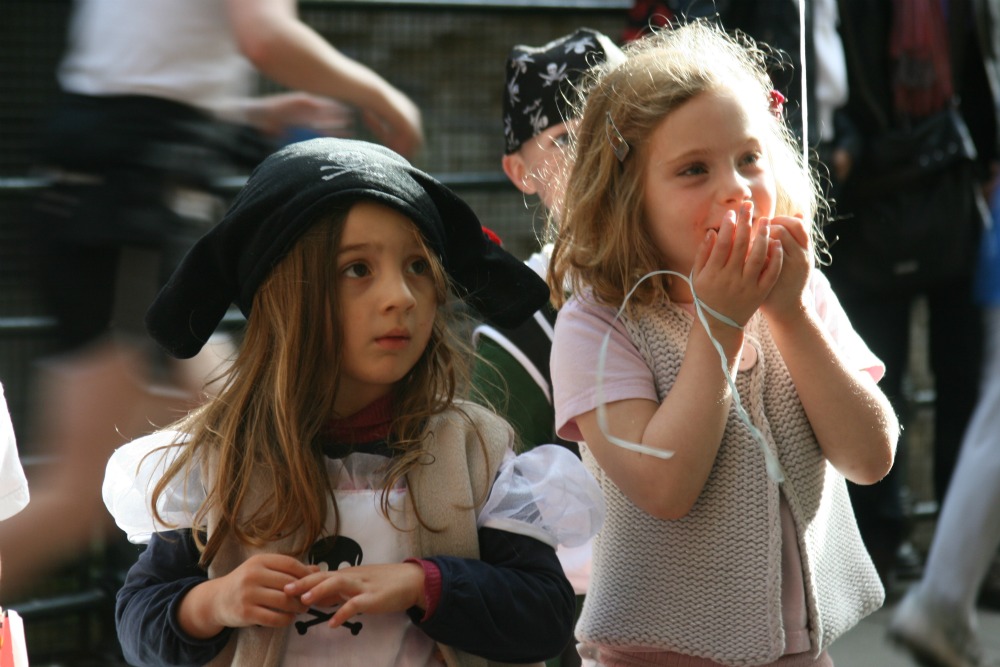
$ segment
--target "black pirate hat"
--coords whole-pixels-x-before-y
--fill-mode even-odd
[[[223,219],[193,246],[146,313],[146,324],[151,336],[176,358],[188,358],[198,353],[233,302],[248,316],[257,288],[305,230],[329,210],[364,198],[397,209],[416,224],[431,249],[438,254],[447,273],[464,293],[463,298],[489,320],[501,326],[517,325],[548,301],[548,288],[532,269],[488,239],[474,211],[452,191],[387,148],[358,140],[323,138],[293,144],[269,156],[252,173]]]
[[[507,154],[516,152],[523,143],[549,127],[564,122],[571,116],[569,106],[573,86],[578,84],[587,70],[603,62],[618,62],[624,59],[622,52],[606,35],[590,28],[579,28],[574,32],[537,47],[519,45],[512,48],[506,62],[506,73],[503,97],[503,120]]]

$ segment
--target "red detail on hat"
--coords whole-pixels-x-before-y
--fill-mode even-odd
[[[499,236],[493,231],[487,227],[483,225],[482,229],[485,236],[492,242],[498,246],[502,247],[502,242]]]

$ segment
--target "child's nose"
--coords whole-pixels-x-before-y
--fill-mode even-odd
[[[399,272],[386,276],[384,288],[384,305],[387,310],[395,308],[407,309],[413,306],[416,301],[413,291],[406,277],[402,272]]]
[[[737,172],[733,172],[732,174],[726,177],[720,187],[723,200],[728,203],[738,203],[752,199],[752,192],[749,179]]]

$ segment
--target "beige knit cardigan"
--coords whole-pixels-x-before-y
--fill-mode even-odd
[[[781,487],[768,476],[761,448],[731,407],[719,453],[703,491],[688,515],[678,520],[659,520],[637,508],[599,468],[589,451],[584,451],[585,462],[601,483],[609,512],[595,543],[592,582],[576,634],[582,641],[621,648],[643,647],[707,658],[734,667],[765,664],[778,659],[785,650],[781,611],[781,531],[778,494],[784,492],[793,515],[802,562],[810,639],[815,654],[883,603],[884,592],[859,535],[843,477],[824,458],[786,368],[762,317],[755,317],[747,327],[746,344],[757,347],[757,364],[737,375],[737,387],[750,418],[777,455],[786,477]],[[653,373],[658,396],[662,401],[676,380],[693,320],[688,312],[670,303],[623,320],[627,332]]]

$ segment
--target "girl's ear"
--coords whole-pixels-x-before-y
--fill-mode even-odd
[[[526,164],[520,153],[505,154],[502,160],[502,166],[505,173],[511,182],[524,194],[532,195],[537,193],[537,189],[534,185],[532,179],[528,178],[528,169]]]

